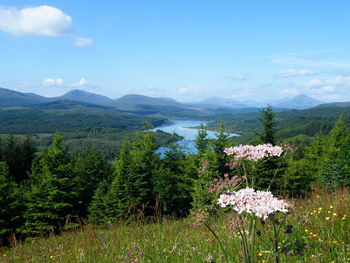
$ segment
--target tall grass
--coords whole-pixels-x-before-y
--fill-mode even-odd
[[[183,220],[164,220],[158,223],[146,224],[141,223],[112,225],[107,228],[103,228],[92,224],[84,226],[81,230],[73,232],[66,232],[58,236],[43,238],[30,239],[22,243],[12,240],[13,247],[0,249],[0,262],[8,263],[13,262],[55,262],[59,263],[74,262],[94,263],[129,262],[177,262],[226,262],[222,248],[208,229],[203,225],[194,227],[191,217]],[[295,201],[295,206],[286,219],[286,225],[292,225],[292,233],[282,233],[279,248],[282,254],[282,262],[335,262],[339,263],[350,262],[350,198],[348,189],[340,189],[331,194],[319,190],[315,191],[310,198]],[[229,226],[225,215],[211,219],[208,223],[218,236],[227,252],[230,262],[241,262],[242,254],[239,237]],[[270,251],[266,250],[263,242],[258,241],[258,249],[256,255],[257,262],[274,262]],[[272,236],[270,228],[266,228],[266,233],[261,225],[262,235]]]

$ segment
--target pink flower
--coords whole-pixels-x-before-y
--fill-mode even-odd
[[[221,194],[218,200],[218,204],[222,207],[233,206],[233,209],[239,214],[246,213],[254,215],[260,218],[267,219],[269,215],[273,214],[277,212],[287,213],[289,205],[285,200],[274,197],[272,193],[268,191],[256,191],[251,188],[246,188],[238,191],[230,192],[225,193],[227,194]]]
[[[265,157],[279,156],[283,153],[283,149],[279,146],[273,146],[270,144],[264,144],[255,146],[249,145],[241,145],[233,147],[226,148],[224,151],[227,155],[235,155],[233,159],[237,161],[241,159],[245,159],[249,160],[256,161]]]

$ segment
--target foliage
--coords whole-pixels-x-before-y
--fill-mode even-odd
[[[46,234],[50,232],[56,232],[62,229],[66,221],[68,216],[75,215],[76,209],[80,204],[78,199],[79,195],[79,179],[75,176],[72,164],[68,156],[63,149],[62,136],[56,133],[53,143],[53,146],[42,154],[41,159],[36,163],[30,176],[30,188],[26,194],[26,210],[24,214],[25,222],[22,232],[29,235]]]
[[[9,238],[11,234],[14,234],[18,225],[19,215],[18,210],[20,207],[18,192],[16,183],[11,180],[7,166],[5,162],[0,162],[0,244],[7,244],[7,238]]]

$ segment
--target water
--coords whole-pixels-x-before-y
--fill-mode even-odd
[[[186,120],[175,120],[169,125],[165,125],[157,127],[152,130],[161,130],[168,133],[175,133],[183,137],[183,140],[177,142],[178,145],[181,146],[184,151],[190,154],[195,154],[197,152],[194,141],[198,133],[198,129],[193,128],[195,127],[199,127],[202,123],[205,127],[209,122],[209,121]],[[207,131],[207,138],[212,139],[216,137],[215,132],[211,131]],[[156,151],[162,155],[168,150],[168,147],[161,147]],[[240,136],[237,134],[230,134],[229,133],[230,137],[235,136]]]

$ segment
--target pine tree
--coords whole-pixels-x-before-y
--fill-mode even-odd
[[[78,207],[77,213],[81,216],[85,217],[88,212],[88,207],[91,202],[96,190],[101,182],[111,178],[112,168],[107,159],[105,155],[99,154],[95,151],[97,150],[91,148],[86,152],[77,156],[74,161],[74,173],[77,178],[79,178],[79,196],[78,198],[82,205]]]
[[[208,135],[204,126],[203,123],[202,123],[199,128],[198,131],[195,141],[195,145],[199,156],[203,156],[203,155],[208,148],[208,142],[207,135]]]
[[[211,164],[214,173],[219,177],[223,177],[224,174],[229,172],[230,168],[226,165],[229,161],[229,160],[228,156],[224,153],[224,149],[228,147],[229,145],[228,141],[229,135],[226,131],[226,124],[223,120],[222,122],[221,120],[220,125],[218,132],[215,133],[216,137],[212,142],[213,147],[214,157],[212,161],[212,166]]]
[[[327,151],[325,151],[323,156],[322,161],[320,180],[321,184],[327,189],[332,190],[339,186],[343,186],[347,184],[350,161],[349,159],[350,143],[349,145],[350,135],[349,130],[344,121],[343,116],[340,116],[334,127],[330,132],[329,137]]]
[[[30,175],[30,189],[26,196],[26,211],[24,215],[26,222],[21,232],[31,235],[43,234],[51,232],[59,232],[64,226],[69,215],[75,215],[76,209],[82,203],[78,203],[79,189],[78,179],[74,175],[73,167],[68,156],[63,148],[62,135],[56,134],[53,140],[53,146],[42,154],[40,159]]]
[[[105,188],[101,186],[94,197],[94,201],[91,207],[91,211],[96,210],[96,207],[102,207],[104,211],[103,215],[99,215],[106,221],[127,220],[138,217],[142,214],[146,216],[150,215],[154,213],[155,197],[153,182],[153,177],[159,165],[159,155],[155,153],[156,148],[155,139],[153,133],[149,130],[145,133],[137,132],[131,145],[127,139],[123,144],[119,156],[116,160],[114,166],[114,175],[106,196],[102,197]]]
[[[262,120],[261,118],[262,130],[259,132],[257,132],[258,140],[259,143],[266,144],[270,144],[275,145],[275,143],[276,137],[275,139],[276,127],[277,123],[275,119],[275,114],[272,109],[272,108],[269,104],[262,112]]]
[[[161,167],[154,176],[154,192],[157,193],[157,200],[160,203],[161,213],[166,215],[183,216],[187,215],[191,207],[192,198],[191,197],[192,183],[190,170],[188,169],[190,166],[185,154],[176,144],[171,144],[161,163]]]
[[[9,173],[8,168],[5,162],[0,162],[0,244],[6,244],[7,237],[14,233],[18,226],[19,214],[19,198],[18,193],[16,189],[17,187],[15,183],[9,178]]]
[[[280,194],[287,189],[285,189],[286,182],[286,178],[283,178],[287,164],[284,160],[279,157],[270,157],[272,158],[267,158],[257,164],[255,167],[257,174],[255,184],[256,187],[262,189],[268,189],[276,194]],[[262,118],[260,119],[262,127],[260,132],[257,132],[257,142],[261,144],[270,144],[275,145],[276,139],[276,127],[277,123],[275,119],[275,114],[272,109],[273,108],[269,105],[261,112]]]

